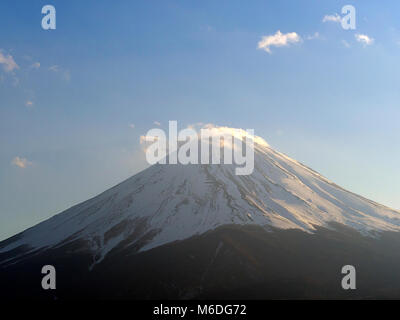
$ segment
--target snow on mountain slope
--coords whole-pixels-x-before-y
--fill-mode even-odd
[[[133,252],[137,250],[144,251],[177,240],[185,239],[225,224],[254,224],[286,229],[297,228],[307,232],[312,232],[315,226],[326,226],[333,221],[346,225],[367,234],[372,230],[400,230],[400,212],[388,208],[345,190],[298,162],[274,150],[265,143],[255,143],[255,170],[250,176],[236,176],[233,165],[154,165],[94,198],[73,207],[47,220],[0,244],[0,254],[19,248],[24,248],[24,253],[61,245],[77,240],[85,240],[99,263],[111,249],[122,246],[132,246]]]

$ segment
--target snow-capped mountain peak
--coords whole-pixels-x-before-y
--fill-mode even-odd
[[[83,241],[92,252],[97,264],[113,249],[123,247],[132,247],[132,252],[143,251],[168,243],[189,238],[227,224],[249,225],[254,224],[268,228],[273,227],[283,229],[295,228],[312,233],[316,226],[328,226],[330,222],[341,223],[368,235],[372,230],[400,230],[400,212],[388,208],[343,189],[302,164],[274,150],[261,138],[256,138],[254,146],[255,153],[253,174],[246,176],[237,176],[234,172],[234,165],[174,164],[154,165],[95,197],[71,208],[43,222],[0,244],[0,254],[18,249],[14,257],[4,261],[9,263],[28,252],[33,253],[48,248],[76,241]]]

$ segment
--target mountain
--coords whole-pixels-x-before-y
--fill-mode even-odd
[[[235,175],[235,165],[154,165],[86,202],[81,203],[17,235],[0,243],[0,279],[10,287],[7,296],[75,298],[204,298],[217,297],[296,298],[373,297],[377,285],[390,283],[389,287],[382,288],[379,296],[398,297],[400,290],[400,282],[393,281],[387,269],[400,265],[400,259],[395,246],[400,243],[400,211],[393,210],[345,190],[304,165],[273,149],[258,136],[255,145],[254,172],[247,176]],[[354,294],[340,288],[341,265],[358,264],[361,268],[359,275],[368,283]],[[41,267],[47,264],[56,265],[58,286],[55,294],[40,289]],[[382,275],[371,279],[371,273]]]

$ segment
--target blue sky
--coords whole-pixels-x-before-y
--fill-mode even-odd
[[[166,129],[168,120],[177,120],[182,127],[199,122],[253,129],[275,148],[313,168],[345,188],[389,206],[400,209],[400,131],[399,127],[400,107],[399,73],[400,69],[400,3],[396,1],[352,1],[103,1],[18,1],[2,0],[0,4],[0,239],[10,236],[106,189],[144,168],[146,164],[139,143],[139,137],[158,122]],[[322,20],[326,15],[335,16],[348,3],[356,8],[356,30],[344,30],[338,22]],[[262,37],[275,36],[278,30],[284,35],[295,33],[299,41],[282,46],[270,46],[270,53],[257,47]],[[41,27],[41,7],[50,3],[56,7],[57,29],[44,31]],[[364,42],[356,36],[363,35]]]

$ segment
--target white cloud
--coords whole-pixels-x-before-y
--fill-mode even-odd
[[[350,44],[345,40],[342,40],[342,43],[346,48],[350,48]]]
[[[49,70],[55,72],[56,72],[60,71],[60,67],[58,65],[54,65],[50,67],[49,66]]]
[[[0,64],[2,64],[5,71],[7,72],[11,72],[16,69],[19,69],[19,67],[14,60],[12,56],[8,54],[7,56],[3,54],[1,50],[0,51]]]
[[[39,69],[40,67],[40,62],[36,62],[32,64],[31,67],[31,68],[35,69]]]
[[[199,139],[203,138],[200,135],[202,129],[207,129],[212,130],[208,132],[212,136],[216,136],[220,137],[226,135],[232,136],[238,139],[242,139],[248,137],[252,139],[256,143],[269,147],[269,144],[262,138],[256,135],[252,135],[245,130],[240,128],[233,128],[225,126],[219,126],[212,123],[206,123],[208,124],[200,123],[196,123],[187,126],[187,128],[192,129],[197,134]],[[155,136],[147,135],[140,135],[140,144],[144,144],[158,140],[159,137]]]
[[[158,137],[156,136],[145,135],[141,135],[140,138],[140,144],[143,144],[148,142],[152,142],[158,140]]]
[[[283,34],[282,34],[279,29],[274,35],[264,36],[262,37],[261,41],[258,42],[258,48],[263,50],[269,53],[271,53],[270,47],[273,46],[280,47],[284,46],[288,46],[292,43],[297,43],[301,41],[301,37],[295,32],[294,32]]]
[[[314,34],[306,36],[306,39],[309,40],[319,39],[320,37],[320,36],[319,32],[315,32]]]
[[[56,72],[56,73],[60,72],[64,80],[68,82],[71,80],[71,75],[69,71],[63,68],[62,68],[58,65],[53,65],[48,68],[49,71]]]
[[[365,46],[368,45],[372,45],[374,43],[374,39],[364,34],[355,34],[355,37],[357,41],[361,43]]]
[[[33,102],[29,100],[27,102],[26,100],[25,106],[28,107],[32,107],[33,106]]]
[[[341,17],[337,14],[333,15],[325,15],[322,20],[323,23],[327,22],[331,22],[340,23],[341,21]]]
[[[21,158],[17,156],[12,160],[12,165],[14,165],[20,168],[26,168],[28,166],[32,165],[32,162],[29,161],[25,158]]]
[[[158,126],[161,126],[161,123],[157,121],[155,121],[152,123]]]
[[[247,131],[241,128],[235,128],[224,126],[220,126],[210,123],[208,123],[203,125],[200,129],[212,129],[211,133],[216,135],[218,136],[222,136],[225,134],[232,136],[238,139],[242,139],[248,137],[252,139],[255,143],[269,147],[269,144],[262,138],[258,136],[249,134]]]

